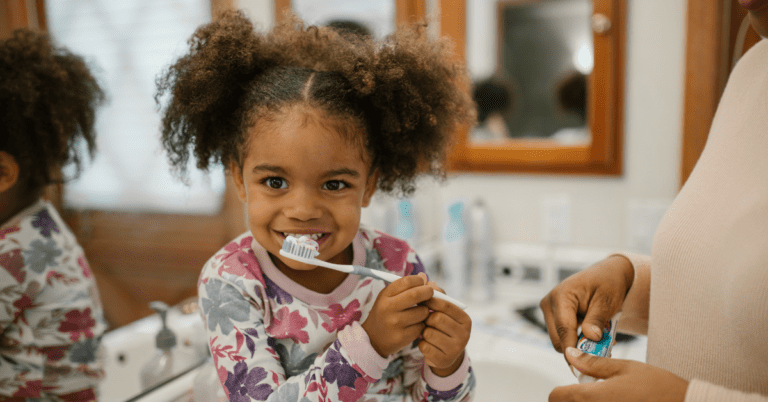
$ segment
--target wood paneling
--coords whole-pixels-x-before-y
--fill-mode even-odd
[[[0,0],[0,38],[5,38],[10,36],[13,31],[18,28],[28,28],[46,30],[46,23],[44,11],[44,4],[43,0]]]

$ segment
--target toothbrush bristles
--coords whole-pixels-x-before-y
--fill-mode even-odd
[[[317,249],[317,243],[303,236],[299,240],[292,236],[288,236],[284,241],[281,248],[288,253],[295,256],[307,259],[311,259],[317,256],[319,253]]]

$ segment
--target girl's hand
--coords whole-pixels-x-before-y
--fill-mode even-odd
[[[430,315],[427,307],[419,304],[432,298],[433,289],[426,285],[426,275],[420,274],[403,277],[391,283],[380,292],[368,316],[362,326],[369,336],[371,344],[378,354],[386,358],[414,341],[421,334],[425,327],[424,320]]]
[[[599,357],[582,352],[574,348],[568,348],[565,354],[568,362],[582,373],[604,381],[599,382],[558,387],[553,390],[549,397],[549,402],[590,401],[599,402],[603,401],[608,402],[618,401],[627,402],[651,401],[656,402],[680,402],[684,401],[688,385],[687,381],[665,370],[635,361]]]
[[[419,343],[419,348],[424,356],[427,364],[436,375],[443,377],[453,374],[460,366],[464,359],[464,350],[469,340],[471,329],[471,319],[463,310],[451,303],[441,299],[432,298],[424,304],[432,311],[426,321],[426,327],[423,332],[422,339]],[[427,284],[436,290],[445,293],[433,281]]]
[[[555,349],[562,353],[566,347],[575,347],[577,343],[577,328],[583,316],[582,331],[587,338],[596,341],[601,340],[605,323],[619,310],[634,279],[634,270],[629,260],[620,256],[613,256],[596,263],[585,270],[566,279],[557,286],[541,301],[540,306],[543,311],[549,336]]]

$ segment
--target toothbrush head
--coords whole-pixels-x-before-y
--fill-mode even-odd
[[[306,236],[299,237],[298,239],[292,236],[287,236],[282,245],[282,251],[290,255],[306,259],[311,259],[319,255],[318,247],[319,248],[318,243]]]

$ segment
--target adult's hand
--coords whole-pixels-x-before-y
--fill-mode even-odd
[[[619,311],[634,278],[634,270],[629,260],[620,256],[612,256],[597,263],[563,281],[541,300],[540,306],[543,311],[549,336],[555,349],[561,353],[568,347],[575,347],[577,342],[577,327],[581,321],[582,331],[587,338],[596,341],[601,340],[605,323]]]
[[[680,402],[684,401],[688,385],[687,381],[671,372],[636,361],[599,357],[582,352],[572,347],[568,347],[565,354],[568,362],[582,373],[603,381],[559,387],[553,390],[549,397],[549,402],[573,402],[577,401],[608,402],[620,401],[625,402]]]

